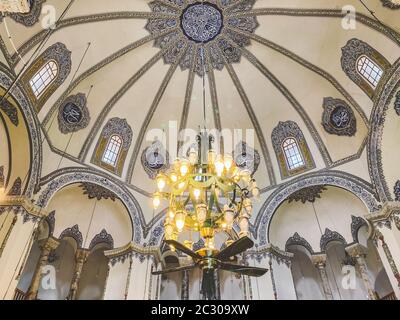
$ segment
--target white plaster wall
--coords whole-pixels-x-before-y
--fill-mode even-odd
[[[320,239],[326,228],[340,233],[349,244],[353,241],[351,233],[351,215],[364,217],[369,212],[364,204],[356,196],[345,190],[335,187],[329,187],[322,194],[320,199],[316,199],[315,203],[306,202],[304,205],[302,202],[294,202],[290,203],[287,201],[282,204],[275,213],[272,219],[269,231],[269,238],[271,243],[277,246],[281,249],[285,249],[286,241],[296,232],[310,243],[315,252],[320,252]]]
[[[100,200],[94,199],[89,200],[87,196],[83,194],[83,189],[77,184],[66,187],[56,193],[50,202],[47,208],[49,211],[56,210],[54,236],[57,237],[66,229],[78,224],[83,237],[83,247],[88,248],[92,239],[104,229],[113,237],[115,248],[123,246],[130,242],[132,238],[132,231],[131,222],[127,210],[119,200],[113,201],[109,199],[104,199]]]

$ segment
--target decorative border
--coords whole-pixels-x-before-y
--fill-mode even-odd
[[[25,188],[24,194],[29,197],[33,194],[35,187],[38,183],[41,175],[42,153],[41,134],[39,128],[40,126],[36,117],[33,113],[34,108],[32,107],[23,90],[19,84],[13,86],[10,94],[17,103],[22,114],[23,114],[29,135],[30,141],[30,147],[31,167],[29,173],[29,179]],[[10,87],[13,81],[7,70],[4,70],[2,66],[0,66],[0,86],[6,89]]]
[[[364,226],[368,226],[368,224],[363,218],[354,216],[355,215],[351,215],[352,220],[351,225],[351,231],[352,237],[354,242],[359,243],[358,234],[359,229]]]
[[[355,116],[353,111],[349,105],[343,100],[339,99],[335,99],[330,97],[323,98],[323,107],[324,111],[322,117],[322,125],[328,133],[333,134],[340,136],[354,136],[357,130],[357,125]],[[348,123],[343,127],[339,127],[332,122],[332,114],[339,108],[343,108],[347,114],[348,118]]]
[[[73,227],[65,229],[60,235],[58,238],[60,240],[64,238],[69,237],[75,240],[78,248],[82,248],[83,241],[83,237],[82,234],[79,229],[79,227],[77,224],[73,226]]]
[[[287,240],[285,246],[285,251],[289,252],[289,246],[295,246],[293,245],[301,246],[308,250],[310,254],[314,254],[314,251],[308,241],[306,240],[302,237],[296,232],[295,231],[294,235]]]
[[[390,0],[381,0],[383,6],[393,10],[400,9],[400,3],[395,3]]]
[[[321,237],[320,242],[320,246],[321,252],[327,251],[326,250],[327,246],[330,242],[335,241],[341,242],[342,244],[346,246],[347,244],[346,240],[345,239],[342,235],[335,231],[332,231],[328,228],[326,228],[324,233]]]
[[[381,148],[384,125],[388,108],[396,92],[400,87],[400,58],[394,64],[388,74],[387,80],[380,88],[377,94],[374,106],[371,115],[371,132],[369,136],[367,150],[367,154],[369,173],[372,181],[381,201],[384,202],[393,200],[391,193],[389,190],[383,171],[382,158],[382,152]]]
[[[110,250],[114,248],[114,242],[113,238],[110,234],[109,235],[105,229],[102,229],[100,233],[94,236],[94,237],[91,241],[89,246],[89,250],[93,250],[95,246],[101,243],[106,244]]]

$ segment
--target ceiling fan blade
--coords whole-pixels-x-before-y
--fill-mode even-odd
[[[185,271],[193,269],[198,266],[194,265],[190,265],[188,266],[184,266],[173,268],[166,269],[158,271],[154,271],[153,270],[152,275],[160,275],[174,272]]]
[[[230,257],[234,256],[243,252],[252,247],[253,247],[254,243],[250,238],[246,237],[243,237],[238,240],[232,243],[232,244],[225,248],[221,251],[215,256],[216,259],[224,261],[229,260]]]
[[[188,248],[182,244],[174,240],[165,240],[165,242],[169,245],[171,245],[176,249],[186,254],[195,259],[201,259],[202,257],[200,255],[193,251]]]
[[[249,276],[259,277],[265,274],[268,270],[269,269],[262,268],[239,265],[223,262],[219,263],[219,268],[224,270],[233,272]]]

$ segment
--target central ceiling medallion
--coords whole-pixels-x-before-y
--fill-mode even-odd
[[[223,24],[223,18],[222,13],[216,6],[206,2],[203,3],[196,3],[191,5],[184,9],[183,13],[181,17],[181,26],[184,33],[188,38],[196,42],[202,43],[206,43],[210,41],[216,37],[221,31]]]
[[[212,69],[222,70],[226,64],[239,63],[245,46],[250,46],[252,35],[258,26],[257,18],[252,10],[256,0],[216,0],[198,1],[190,0],[186,1],[174,0],[155,0],[148,5],[156,15],[148,20],[146,28],[155,38],[155,46],[163,50],[164,62],[168,64],[179,64],[182,70],[192,70],[200,76]]]

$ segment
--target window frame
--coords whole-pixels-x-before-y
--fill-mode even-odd
[[[306,167],[306,163],[304,157],[304,156],[301,150],[298,142],[296,138],[292,136],[287,136],[282,142],[281,147],[285,160],[285,162],[288,172],[295,172],[295,171],[300,169]],[[298,152],[299,157],[300,155],[301,161],[301,165],[295,166],[297,167],[291,167],[291,165],[289,163],[288,155],[287,155],[285,147],[285,143],[289,140],[293,140]]]
[[[59,66],[56,60],[52,59],[48,61],[42,66],[39,69],[29,80],[29,85],[36,99],[41,99],[40,98],[57,78],[59,73]],[[47,73],[49,69],[52,73],[53,77],[50,76],[46,78],[46,80],[43,80],[43,75],[40,73],[44,70],[45,75]],[[39,93],[39,86],[35,85],[39,82],[38,81],[42,82],[41,86],[43,86],[43,88]],[[55,73],[54,75],[54,71],[50,65],[52,63],[53,63],[56,69],[55,68]],[[52,78],[50,80],[47,84],[45,82],[48,78]],[[35,81],[33,80],[38,77],[39,78]]]
[[[101,158],[101,162],[108,166],[110,166],[113,168],[117,168],[119,159],[120,157],[123,146],[124,141],[122,137],[118,134],[115,133],[111,134],[109,139],[108,140]],[[109,147],[114,137],[118,137],[120,139],[120,143],[115,158],[114,163],[112,163],[106,159],[105,158],[106,153],[109,152],[109,148]],[[116,153],[114,151],[110,151],[111,152],[114,154]]]
[[[384,71],[382,67],[373,59],[367,55],[363,54],[356,60],[356,64],[355,68],[356,68],[358,74],[374,89],[376,89],[384,74]],[[364,74],[361,72],[364,68],[364,64],[365,65],[373,70],[368,74]],[[376,72],[378,77],[372,77],[371,72]],[[361,61],[362,59],[366,59],[368,61],[361,62]],[[371,68],[369,64],[370,63],[374,66]],[[378,73],[374,68],[375,66],[378,70]],[[372,83],[370,78],[372,78],[373,82]]]

